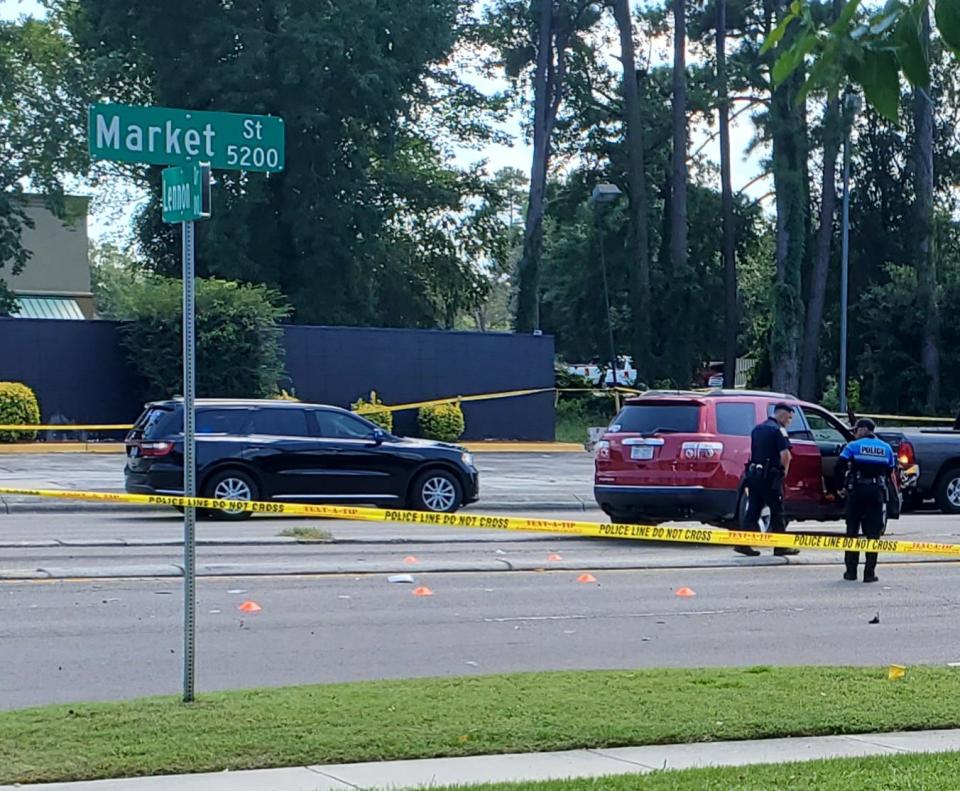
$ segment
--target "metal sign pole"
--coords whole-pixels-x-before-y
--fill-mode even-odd
[[[182,222],[183,298],[183,373],[184,455],[184,493],[186,497],[196,497],[195,416],[195,253],[194,221]],[[184,622],[183,677],[183,702],[194,701],[196,608],[195,547],[196,508],[189,507],[184,509]]]
[[[283,119],[273,116],[101,103],[88,106],[88,151],[93,159],[170,166],[163,169],[161,185],[162,219],[169,224],[181,223],[183,280],[183,461],[184,465],[183,488],[186,497],[196,497],[195,395],[195,221],[210,218],[210,168],[276,174],[284,170],[285,138]],[[184,508],[184,614],[183,701],[194,700],[196,608],[195,508]],[[156,145],[154,130],[166,129],[168,145]]]

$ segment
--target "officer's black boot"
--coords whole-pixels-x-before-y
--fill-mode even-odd
[[[853,581],[857,580],[857,571],[859,560],[859,553],[847,552],[845,554],[845,564],[846,570],[843,576],[844,580]]]
[[[878,578],[875,572],[877,560],[877,553],[866,553],[866,560],[864,570],[863,583],[869,583],[878,581]]]

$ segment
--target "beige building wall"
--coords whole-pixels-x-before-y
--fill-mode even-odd
[[[58,296],[74,298],[87,318],[94,318],[94,311],[88,250],[87,216],[89,199],[84,197],[68,197],[68,220],[62,221],[47,209],[42,198],[28,195],[26,211],[36,225],[33,229],[23,228],[21,234],[22,243],[32,254],[20,275],[10,276],[8,263],[0,273],[14,293],[19,296]]]

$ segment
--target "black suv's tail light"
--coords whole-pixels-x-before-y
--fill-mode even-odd
[[[174,446],[174,442],[164,441],[151,441],[149,442],[142,442],[140,445],[141,453],[144,458],[156,458],[168,455],[172,450]]]

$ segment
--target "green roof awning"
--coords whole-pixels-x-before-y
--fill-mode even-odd
[[[45,319],[70,320],[86,320],[76,300],[68,297],[38,297],[22,296],[15,299],[20,309],[19,312],[11,314],[13,318]]]

